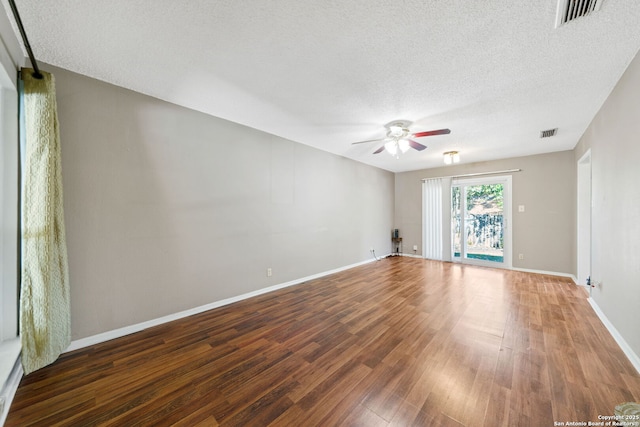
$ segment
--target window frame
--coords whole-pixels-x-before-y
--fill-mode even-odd
[[[0,38],[0,198],[1,202],[0,207],[0,382],[1,398],[7,399],[7,384],[21,350],[19,334],[19,291],[20,269],[19,265],[20,241],[20,202],[19,129],[19,93],[17,68],[5,46]],[[3,408],[1,418],[8,408]]]

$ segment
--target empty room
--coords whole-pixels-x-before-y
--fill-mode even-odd
[[[640,426],[640,143],[640,4],[634,0],[452,1],[210,1],[66,1],[3,0],[0,15],[0,223],[0,426]]]

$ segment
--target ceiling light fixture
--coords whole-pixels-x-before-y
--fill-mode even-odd
[[[445,164],[449,165],[460,162],[460,156],[458,152],[459,151],[451,151],[443,153],[444,161]]]
[[[400,155],[407,152],[410,147],[410,143],[406,138],[409,134],[408,125],[409,127],[410,122],[400,121],[393,122],[386,125],[387,129],[387,138],[389,139],[384,145],[386,151],[397,159],[399,159]]]
[[[405,139],[394,138],[384,144],[385,150],[391,155],[398,159],[400,156],[400,154],[406,153],[410,147],[409,141]]]

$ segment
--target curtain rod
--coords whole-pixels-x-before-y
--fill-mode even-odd
[[[444,176],[437,177],[423,178],[422,181],[431,180],[429,179],[450,178],[472,177],[476,176],[491,175],[497,174],[508,173],[520,172],[522,170],[518,168],[519,169],[511,169],[496,171],[487,172],[473,173],[456,175]]]
[[[16,6],[14,0],[8,0],[14,17],[19,30],[26,50],[30,60],[32,66],[34,70],[33,77],[37,79],[42,79],[43,75],[41,74],[34,55],[30,45],[23,25],[18,11]]]

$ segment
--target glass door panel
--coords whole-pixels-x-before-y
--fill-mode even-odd
[[[453,184],[451,188],[451,221],[452,257],[453,261],[489,266],[510,268],[509,234],[507,227],[510,208],[510,177],[497,177],[469,180],[461,180]]]
[[[481,260],[500,263],[504,263],[504,215],[503,184],[483,184],[465,186],[465,241],[465,259]]]

